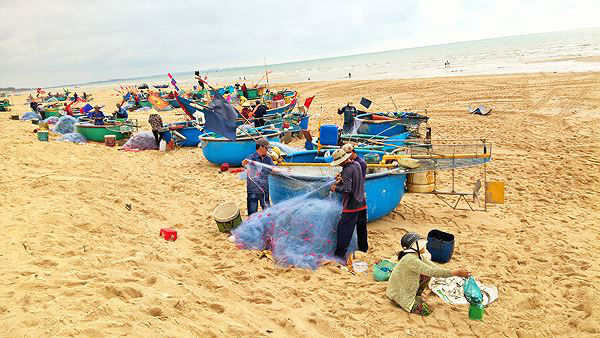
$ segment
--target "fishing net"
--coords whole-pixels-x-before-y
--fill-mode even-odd
[[[151,107],[141,107],[133,111],[136,112],[143,112],[148,111],[152,109]]]
[[[68,142],[76,143],[80,143],[82,144],[87,142],[86,138],[82,135],[78,133],[72,133],[74,132],[70,133],[66,133],[57,139],[57,141]]]
[[[155,150],[159,148],[156,144],[156,140],[152,132],[148,131],[143,131],[135,134],[123,145],[123,149],[127,150],[131,150],[135,149],[140,150]]]
[[[27,121],[29,120],[36,119],[41,120],[41,116],[39,114],[32,112],[25,112],[21,117],[20,119],[23,121]]]
[[[304,268],[315,269],[324,261],[338,259],[334,257],[337,241],[337,225],[342,210],[341,197],[335,193],[329,193],[329,187],[334,181],[334,175],[310,179],[299,178],[275,168],[258,163],[251,162],[247,166],[247,173],[248,179],[252,180],[261,175],[264,170],[278,170],[276,177],[271,174],[270,181],[270,194],[279,194],[278,199],[284,198],[278,203],[263,211],[253,214],[237,228],[233,232],[236,242],[240,248],[254,250],[270,250],[276,264],[283,266],[294,266]],[[355,233],[347,252],[350,253],[356,250],[356,235]]]
[[[59,120],[59,117],[55,116],[52,116],[47,118],[42,122],[46,122],[46,123],[55,125]]]
[[[296,152],[303,151],[304,149],[287,145],[279,142],[270,142],[271,146],[276,147],[280,149],[282,153],[290,154]]]
[[[63,134],[74,133],[75,128],[74,124],[78,121],[77,119],[71,116],[62,116],[57,121],[53,130],[56,133]]]

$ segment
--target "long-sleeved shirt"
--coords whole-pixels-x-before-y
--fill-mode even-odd
[[[343,208],[342,212],[355,212],[366,209],[366,204],[365,183],[359,163],[352,161],[342,167],[341,178],[341,183],[335,187],[335,191],[342,194],[342,202]]]
[[[360,165],[363,178],[363,180],[366,180],[367,165],[365,161],[359,156],[357,154],[357,157],[353,160],[356,162]]]
[[[338,110],[338,114],[343,114],[344,116],[344,124],[346,125],[353,124],[353,120],[355,115],[357,115],[357,111],[355,107],[348,105],[343,107]]]
[[[94,124],[97,125],[102,125],[104,124],[103,120],[105,116],[102,111],[95,112],[97,111],[92,111],[87,114],[87,117],[94,120]]]
[[[415,253],[408,253],[401,259],[392,272],[387,286],[386,293],[387,297],[394,301],[409,313],[412,310],[419,285],[419,276],[424,275],[432,277],[451,277],[451,271],[443,268],[438,267],[428,259],[424,258],[421,261]]]
[[[262,157],[256,152],[254,152],[246,157],[247,160],[261,163],[266,165],[257,164],[249,167],[247,171],[247,193],[265,194],[269,192],[268,177],[272,170],[270,166],[274,166],[274,163],[272,159],[268,154]]]
[[[127,119],[128,118],[128,114],[127,110],[123,107],[120,107],[118,112],[116,113],[116,117],[119,118],[123,118]]]

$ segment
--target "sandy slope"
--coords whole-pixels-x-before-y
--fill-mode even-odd
[[[466,306],[448,306],[433,296],[429,298],[435,309],[429,319],[406,314],[386,300],[385,284],[374,282],[371,276],[354,276],[332,267],[311,271],[297,269],[283,270],[249,252],[236,250],[217,229],[209,213],[222,201],[235,201],[245,210],[245,184],[230,174],[221,174],[203,158],[199,149],[183,149],[173,152],[126,153],[96,144],[79,145],[37,142],[31,124],[7,120],[9,113],[0,113],[0,227],[4,235],[0,245],[0,336],[362,336],[419,336],[423,337],[490,336],[600,336],[600,264],[600,233],[598,227],[600,216],[600,136],[600,73],[546,74],[408,80],[307,83],[284,86],[299,89],[303,97],[317,94],[312,112],[325,111],[310,122],[315,130],[319,122],[341,122],[333,110],[350,98],[355,102],[364,94],[383,107],[391,107],[390,95],[401,108],[429,110],[435,137],[483,137],[494,140],[495,159],[488,169],[488,179],[506,181],[506,205],[493,206],[486,212],[454,211],[432,196],[407,195],[394,213],[369,225],[371,252],[358,257],[371,263],[394,254],[404,231],[415,230],[425,235],[434,226],[455,233],[458,242],[450,267],[467,266],[485,283],[498,285],[501,298],[489,308],[483,323],[468,320]],[[493,115],[485,117],[468,115],[465,108],[469,104],[488,104],[494,108]],[[482,173],[479,168],[461,171],[460,186],[467,190]],[[158,236],[160,227],[177,227],[180,237],[176,242],[166,242]],[[97,102],[113,105],[118,99],[111,90],[93,91]],[[23,96],[14,99],[16,111],[25,112]],[[125,209],[126,202],[133,205],[131,212]],[[146,124],[146,116],[137,115]],[[448,174],[440,177],[448,183]]]

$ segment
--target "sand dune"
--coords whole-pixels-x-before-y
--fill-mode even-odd
[[[182,149],[172,152],[123,152],[97,144],[79,145],[36,141],[32,124],[8,120],[9,113],[0,113],[0,227],[4,234],[0,248],[0,336],[210,336],[286,337],[291,336],[340,337],[356,336],[483,337],[600,336],[599,242],[600,196],[600,73],[572,74],[540,74],[375,81],[355,81],[285,84],[280,87],[297,88],[303,97],[314,95],[312,129],[325,122],[342,123],[335,110],[349,99],[357,103],[361,96],[369,97],[381,108],[391,109],[390,95],[401,109],[428,109],[435,138],[481,137],[494,141],[494,160],[488,168],[488,179],[506,182],[506,204],[491,206],[487,212],[454,211],[432,196],[407,194],[394,213],[369,225],[370,252],[357,258],[371,264],[398,251],[400,238],[408,229],[425,234],[433,227],[455,233],[457,244],[450,267],[467,266],[482,282],[498,286],[501,298],[489,307],[483,322],[469,321],[466,306],[450,306],[433,296],[428,297],[435,310],[429,319],[410,315],[392,305],[385,295],[385,284],[373,281],[371,274],[355,276],[331,266],[314,271],[280,268],[250,252],[237,250],[217,228],[210,214],[223,201],[235,201],[245,213],[245,183],[229,173],[220,173],[202,157],[200,149]],[[460,171],[458,187],[468,190],[482,174],[481,168]],[[112,106],[119,100],[112,89],[93,90],[95,101]],[[490,116],[474,116],[466,113],[466,105],[486,104],[494,109]],[[158,236],[160,227],[176,227],[181,238],[169,243]],[[13,99],[15,112],[26,112],[24,95]],[[147,130],[147,115],[136,114]],[[440,175],[441,182],[449,183],[448,173]],[[165,113],[165,121],[178,119],[170,113]]]

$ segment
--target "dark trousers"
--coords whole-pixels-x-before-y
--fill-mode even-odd
[[[160,141],[164,138],[164,132],[160,132],[156,130],[152,130],[153,133],[155,138],[156,145],[158,146],[160,145]]]
[[[357,240],[358,250],[366,253],[368,250],[368,243],[367,220],[367,209],[358,212],[357,229]]]
[[[259,201],[262,211],[271,206],[270,205],[270,200],[269,193],[268,192],[264,193],[247,193],[247,208],[249,216],[254,213],[258,212],[258,207]]]
[[[352,122],[344,122],[343,127],[343,132],[347,134],[351,133],[353,129],[354,125],[354,121],[350,121]]]
[[[335,252],[335,256],[340,258],[345,259],[348,247],[351,241],[354,230],[356,226],[358,220],[359,212],[343,212],[337,226],[337,243]]]
[[[345,259],[348,247],[351,241],[355,227],[357,230],[357,242],[359,251],[367,252],[368,248],[367,229],[367,209],[356,212],[343,212],[337,227],[337,243],[335,252],[335,256]]]

